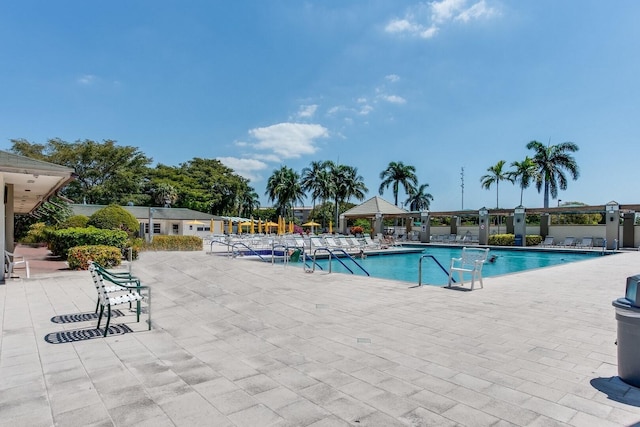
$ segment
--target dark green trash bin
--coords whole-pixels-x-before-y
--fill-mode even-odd
[[[640,284],[640,274],[627,278],[626,294],[624,298],[619,298],[612,303],[615,308],[617,324],[617,343],[618,365],[618,374],[621,380],[628,384],[636,387],[640,387]]]

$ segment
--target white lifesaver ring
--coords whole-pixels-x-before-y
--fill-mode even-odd
[[[484,230],[485,226],[484,224],[481,224],[480,227],[481,230]]]

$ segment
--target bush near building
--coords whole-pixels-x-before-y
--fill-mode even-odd
[[[76,246],[97,245],[113,246],[121,251],[127,246],[128,236],[126,232],[122,230],[105,230],[92,227],[86,228],[71,228],[52,231],[49,237],[49,248],[55,256],[67,257],[69,249]]]
[[[489,236],[488,241],[488,245],[499,246],[515,246],[515,234],[494,234]],[[538,235],[529,235],[525,236],[525,246],[534,246],[539,245],[542,241],[542,237]]]
[[[99,245],[86,245],[69,248],[67,260],[70,269],[75,270],[87,270],[90,261],[94,261],[105,267],[111,267],[120,265],[122,256],[121,251],[119,248],[113,246]]]
[[[130,212],[118,205],[109,205],[97,211],[89,217],[87,224],[89,226],[93,226],[100,229],[117,230],[123,230],[130,236],[136,235],[139,231],[139,224],[137,220]]]
[[[143,249],[148,250],[175,251],[199,251],[203,249],[203,243],[201,238],[197,236],[160,235],[156,235],[151,243],[145,243]]]

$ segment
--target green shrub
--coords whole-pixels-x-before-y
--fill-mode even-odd
[[[66,258],[68,254],[69,249],[76,246],[95,245],[101,245],[112,246],[121,249],[125,247],[127,242],[127,232],[120,230],[103,230],[92,227],[86,228],[71,228],[52,231],[49,243],[49,248],[54,255]]]
[[[133,236],[137,234],[139,230],[139,224],[136,218],[124,208],[116,205],[109,205],[95,212],[89,219],[87,225],[102,229],[115,230],[124,230],[129,236]]]
[[[526,238],[526,246],[536,246],[541,244],[542,240],[542,236],[538,235],[527,235]]]
[[[131,248],[132,252],[132,260],[138,260],[139,252],[143,249],[144,245],[144,240],[141,238],[131,238],[127,241],[126,246],[123,250],[123,258],[128,260],[128,249]]]
[[[197,236],[181,236],[155,235],[151,244],[145,242],[144,249],[149,250],[174,251],[199,251],[203,249],[203,243],[201,238]]]
[[[121,261],[121,249],[117,247],[102,245],[87,245],[83,246],[77,246],[69,249],[67,259],[70,269],[75,270],[79,269],[84,270],[88,269],[89,261],[94,261],[106,267],[110,267],[120,265]]]
[[[89,217],[82,215],[75,215],[70,217],[61,224],[59,228],[86,228],[88,224]]]
[[[35,246],[41,243],[47,242],[47,228],[46,224],[42,222],[38,222],[33,224],[29,226],[29,229],[26,236],[19,242],[28,245],[33,245]]]
[[[512,234],[494,234],[489,236],[488,241],[488,245],[503,246],[513,246],[515,242],[515,236]]]

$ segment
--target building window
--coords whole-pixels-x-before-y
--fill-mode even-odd
[[[153,233],[156,234],[160,234],[161,232],[161,224],[159,223],[153,223]],[[149,234],[149,223],[145,223],[145,233],[148,234]]]
[[[179,224],[172,224],[172,226],[173,234],[177,235],[179,232]]]

